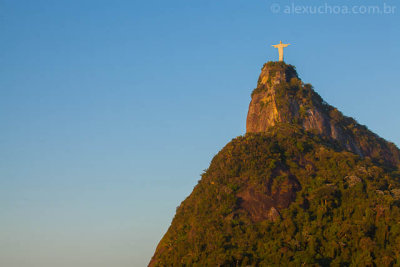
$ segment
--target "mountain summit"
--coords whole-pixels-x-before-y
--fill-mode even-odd
[[[400,152],[394,144],[386,141],[370,131],[366,127],[359,124],[353,119],[342,115],[342,113],[335,108],[327,104],[312,88],[311,84],[303,84],[299,78],[295,69],[292,65],[288,65],[283,62],[269,62],[264,65],[256,88],[252,94],[252,100],[250,104],[247,119],[247,133],[265,132],[270,128],[281,123],[289,123],[301,126],[304,130],[313,132],[336,141],[341,144],[344,148],[361,156],[366,156],[371,158],[391,165],[400,166]]]
[[[283,62],[269,62],[264,65],[250,104],[247,119],[247,133],[232,140],[216,155],[191,194],[179,206],[171,225],[159,244],[148,266],[392,266],[400,264],[400,152],[395,145],[381,138],[328,104],[315,92],[310,84],[305,84],[300,80],[294,67]]]

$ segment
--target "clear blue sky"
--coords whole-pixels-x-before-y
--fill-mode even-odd
[[[15,267],[146,266],[157,244],[169,226],[178,205],[189,194],[214,155],[231,139],[245,133],[245,120],[251,93],[264,62],[277,59],[277,51],[270,46],[281,40],[292,44],[286,51],[286,62],[295,65],[303,81],[312,83],[325,100],[387,139],[400,144],[399,76],[400,72],[400,25],[398,1],[390,0],[385,2],[398,8],[392,15],[274,14],[270,11],[271,1],[240,0],[102,1],[22,1],[0,0],[0,266]],[[383,0],[347,1],[328,1],[332,5],[383,5]],[[323,1],[294,1],[298,5],[317,5]],[[291,1],[278,1],[282,7]]]

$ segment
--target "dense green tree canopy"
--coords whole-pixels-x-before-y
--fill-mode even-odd
[[[215,157],[190,196],[177,208],[177,212],[168,231],[161,241],[151,263],[156,266],[342,266],[387,266],[400,265],[400,173],[396,170],[343,150],[338,144],[303,130],[293,125],[282,124],[263,134],[249,134],[236,138],[226,145]]]

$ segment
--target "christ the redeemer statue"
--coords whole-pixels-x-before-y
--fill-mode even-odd
[[[279,61],[283,61],[284,56],[283,52],[283,48],[284,48],[290,45],[291,44],[283,44],[281,40],[280,43],[276,45],[272,45],[273,47],[278,48],[279,56]]]

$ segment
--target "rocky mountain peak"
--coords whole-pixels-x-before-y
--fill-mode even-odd
[[[283,82],[288,82],[293,78],[298,78],[298,76],[294,66],[286,64],[283,62],[269,62],[265,64],[264,65],[258,81],[258,87],[271,87],[271,86],[279,84]]]
[[[347,150],[364,157],[370,157],[374,160],[379,160],[393,166],[400,166],[400,152],[395,145],[386,141],[370,131],[364,126],[357,123],[354,119],[345,116],[335,108],[329,105],[315,92],[310,84],[306,84],[301,81],[298,76],[294,66],[281,62],[268,62],[263,67],[257,85],[252,94],[252,98],[248,112],[246,129],[247,133],[253,133],[266,132],[270,128],[281,123],[286,123],[299,125],[305,130],[310,131],[337,142]]]

